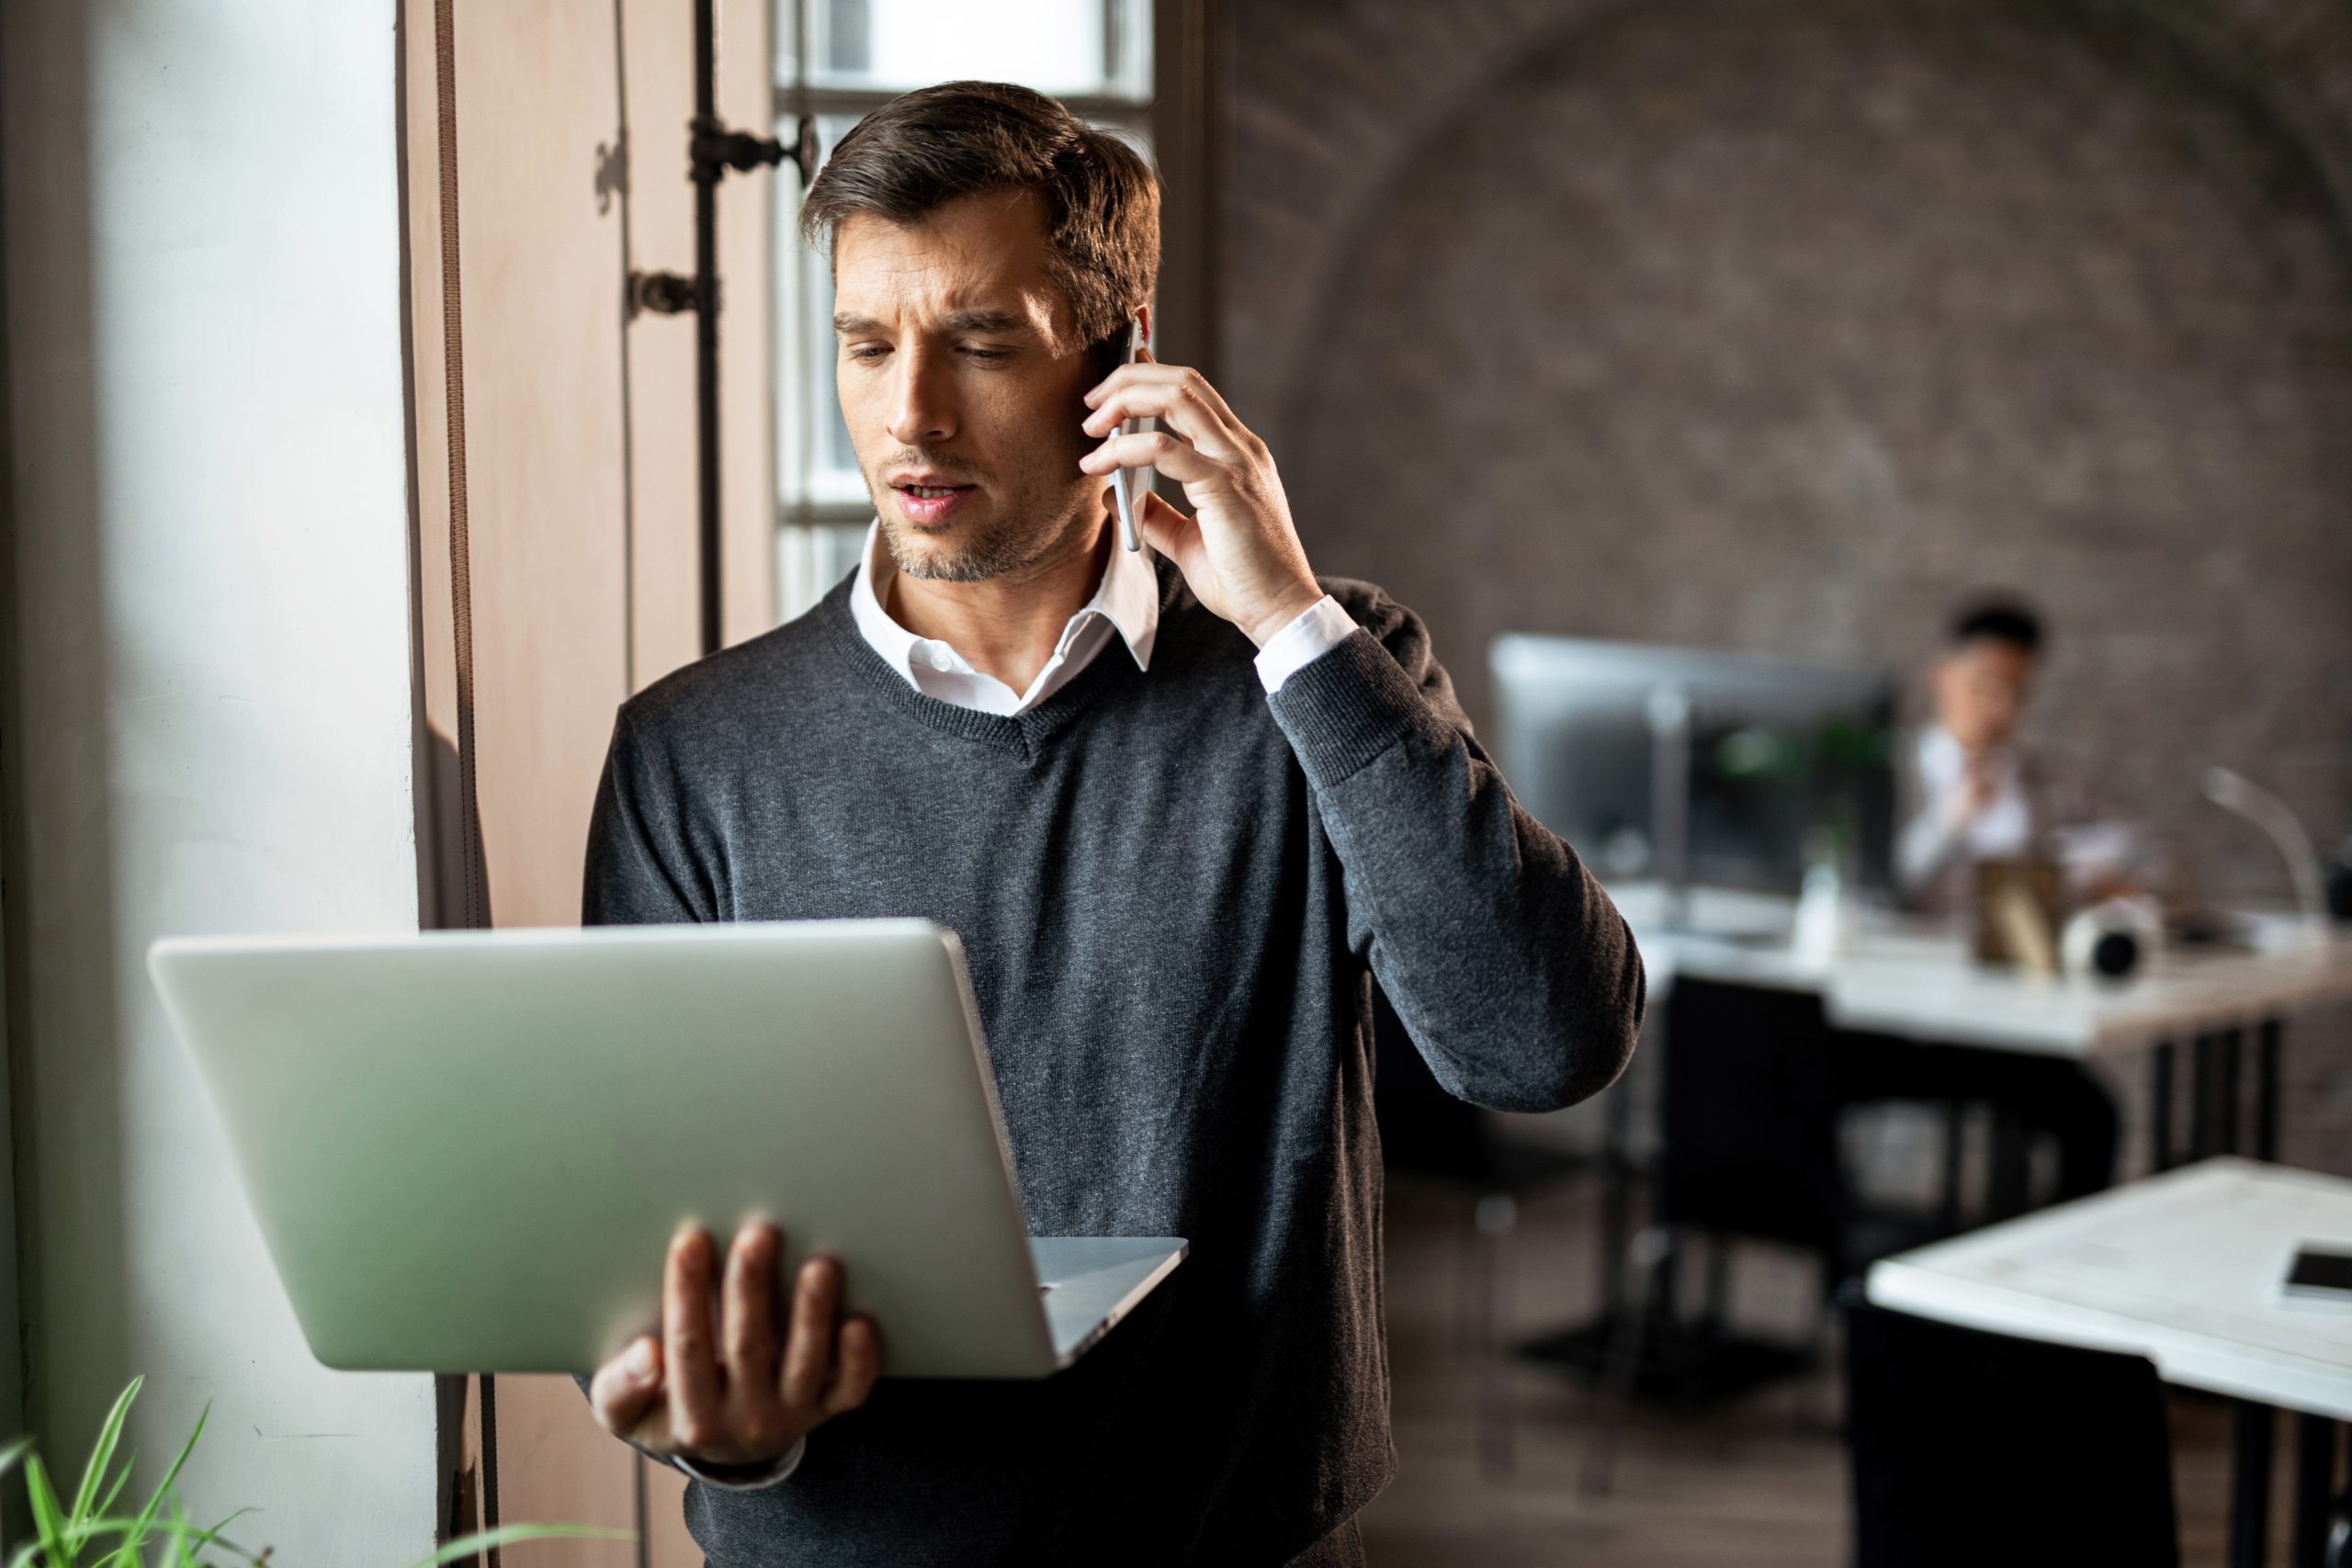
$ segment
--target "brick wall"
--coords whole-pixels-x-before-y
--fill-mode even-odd
[[[2352,12],[2250,5],[2260,29],[2185,4],[2106,8],[1989,0],[1668,0],[1441,6],[1412,0],[1243,6],[1223,378],[1238,409],[1272,439],[1318,568],[1376,579],[1428,615],[1476,718],[1486,716],[1485,645],[1506,628],[1667,640],[1917,666],[1955,597],[1984,582],[2018,586],[2047,608],[2055,637],[2031,736],[2223,888],[2285,895],[2268,845],[2197,798],[2200,769],[2225,761],[2278,789],[2328,842],[2352,831],[2352,278],[2335,138],[2352,96]]]
[[[1982,583],[2017,586],[2046,607],[2055,636],[2030,734],[2225,892],[2284,897],[2287,885],[2267,843],[2196,797],[2199,770],[2224,761],[2277,787],[2328,843],[2352,829],[2352,10],[2333,0],[1318,0],[1241,5],[1221,381],[1238,412],[1272,441],[1317,568],[1377,580],[1428,615],[1476,719],[1487,718],[1486,644],[1503,629],[1662,640],[1918,666],[1956,596]],[[2352,1171],[2352,1010],[2301,1024],[2290,1050],[2290,1159]],[[2143,1073],[2120,1070],[2139,1140]]]

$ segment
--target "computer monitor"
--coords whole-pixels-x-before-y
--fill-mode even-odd
[[[1884,671],[1688,648],[1507,633],[1489,652],[1498,711],[1497,758],[1516,796],[1532,814],[1566,840],[1604,876],[1794,892],[1813,852],[1834,849],[1849,875],[1870,888],[1889,886],[1894,802],[1891,760],[1895,683]]]

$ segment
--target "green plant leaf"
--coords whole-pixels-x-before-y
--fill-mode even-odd
[[[0,1474],[4,1474],[17,1464],[31,1448],[32,1438],[28,1436],[19,1438],[0,1450]]]
[[[95,1537],[126,1535],[135,1528],[146,1530],[151,1535],[177,1543],[181,1557],[192,1554],[192,1543],[218,1547],[251,1563],[265,1563],[267,1557],[216,1531],[189,1523],[175,1499],[174,1517],[140,1527],[134,1519],[105,1518],[90,1521],[86,1534]],[[37,1540],[26,1546],[11,1562],[11,1568],[24,1568],[44,1547]],[[115,1562],[122,1550],[119,1545],[105,1562]]]
[[[458,1539],[410,1564],[406,1568],[435,1568],[485,1550],[535,1540],[567,1539],[636,1540],[636,1531],[575,1524],[516,1524],[479,1532]]]
[[[226,1537],[218,1528],[208,1529],[189,1523],[175,1497],[173,1517],[145,1525],[119,1517],[99,1517],[85,1522],[84,1539],[122,1536],[129,1541],[134,1530],[176,1543],[178,1557],[192,1557],[195,1545],[216,1546],[251,1563],[265,1563],[266,1557]],[[35,1568],[47,1548],[43,1541],[37,1540],[24,1544],[8,1562],[8,1568]],[[117,1545],[94,1568],[115,1563],[140,1563],[140,1557],[123,1558],[124,1546]]]
[[[143,1529],[153,1521],[162,1505],[170,1495],[178,1476],[202,1435],[209,1418],[210,1403],[208,1399],[192,1431],[137,1518],[136,1529]],[[142,1539],[134,1531],[130,1545],[135,1550]]]
[[[135,1452],[124,1461],[104,1497],[98,1501],[91,1511],[93,1517],[109,1516],[135,1465],[136,1457]]]
[[[127,1521],[115,1518],[107,1518],[93,1524],[92,1534],[111,1533],[119,1529],[124,1539],[95,1564],[95,1568],[141,1568],[143,1562],[142,1553],[148,1528],[136,1520]]]
[[[26,1461],[26,1482],[28,1498],[40,1537],[39,1545],[49,1560],[48,1568],[76,1568],[76,1552],[69,1539],[64,1513],[39,1454],[28,1454]]]
[[[188,1522],[186,1511],[175,1491],[171,1495],[171,1513],[169,1527],[180,1532],[175,1539],[175,1554],[178,1561],[179,1568],[199,1568],[194,1546],[187,1531]]]
[[[77,1526],[98,1511],[96,1505],[100,1486],[103,1485],[130,1409],[143,1384],[143,1375],[134,1377],[118,1397],[103,1426],[79,1481],[68,1517],[71,1524]]]

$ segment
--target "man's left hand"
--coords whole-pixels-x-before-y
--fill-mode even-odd
[[[1236,418],[1220,395],[1197,370],[1153,362],[1146,355],[1120,367],[1085,396],[1091,412],[1082,427],[1103,442],[1080,461],[1084,472],[1108,476],[1118,468],[1151,466],[1180,482],[1194,512],[1190,517],[1158,495],[1146,494],[1137,520],[1138,532],[1152,547],[1174,561],[1204,607],[1239,627],[1259,647],[1323,597],[1295,532],[1275,466],[1266,445]],[[1121,422],[1156,416],[1159,430],[1121,435]]]

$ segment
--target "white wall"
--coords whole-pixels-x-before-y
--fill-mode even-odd
[[[396,1564],[429,1546],[434,1518],[434,1397],[428,1378],[334,1375],[311,1362],[239,1193],[213,1121],[143,978],[144,947],[164,932],[413,927],[415,916],[393,5],[309,0],[8,0],[0,9],[0,198],[5,213],[14,608],[6,622],[6,927],[17,1180],[31,1420],[61,1459],[77,1455],[113,1393],[133,1371],[149,1377],[133,1438],[141,1455],[168,1456],[209,1398],[213,1417],[186,1486],[196,1513],[259,1507],[238,1531],[290,1563]]]

